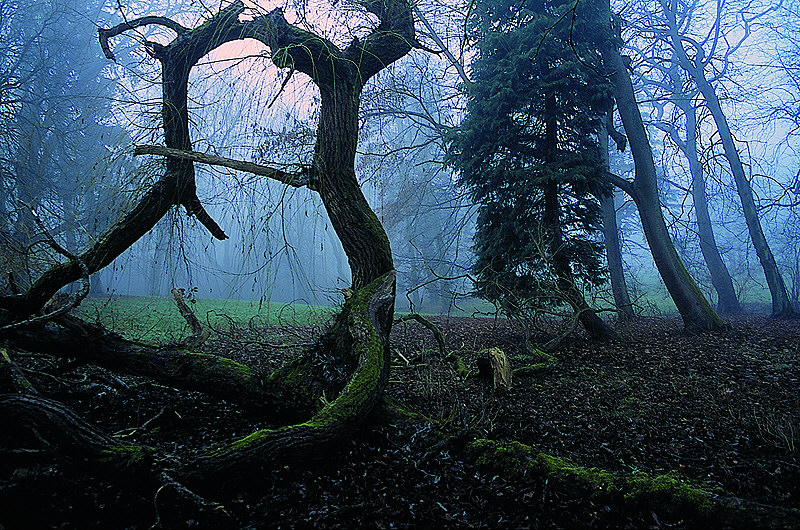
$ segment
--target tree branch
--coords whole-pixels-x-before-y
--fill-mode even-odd
[[[149,25],[160,25],[173,30],[179,35],[183,35],[189,32],[189,29],[170,19],[165,17],[155,16],[148,16],[129,21],[123,22],[111,28],[98,28],[98,34],[99,42],[105,56],[116,63],[115,54],[111,51],[108,40],[112,37],[117,36],[128,30]]]
[[[134,148],[134,155],[158,155],[229,168],[258,175],[265,176],[294,187],[308,187],[312,189],[309,169],[291,173],[267,166],[194,151],[190,151],[155,145],[141,145]]]
[[[606,127],[608,134],[612,139],[615,142],[617,150],[621,152],[624,152],[627,145],[627,138],[624,134],[619,131],[614,127],[613,118],[613,114],[609,112],[606,119]]]
[[[189,197],[185,197],[182,201],[182,203],[186,209],[188,215],[194,215],[201,224],[218,240],[225,240],[229,238],[218,224],[205,209],[196,193],[194,193]]]
[[[611,184],[617,187],[627,194],[635,200],[637,197],[637,191],[633,182],[630,181],[613,173],[609,172],[605,172],[603,178]]]
[[[441,38],[424,15],[415,4],[412,9],[414,13],[420,20],[429,32],[431,37],[441,49],[442,52],[456,69],[464,84],[468,86],[473,82],[469,79],[463,66],[455,57],[446,46]]]

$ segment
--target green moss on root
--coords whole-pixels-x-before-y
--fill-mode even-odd
[[[556,364],[556,357],[537,348],[531,348],[530,353],[520,357],[525,360],[529,360],[540,359],[539,363],[533,363],[516,368],[513,371],[513,375],[522,377],[531,376],[551,368]]]
[[[384,376],[383,372],[388,366],[383,343],[374,324],[371,322],[367,306],[375,292],[384,280],[381,276],[364,288],[355,292],[349,301],[348,328],[365,335],[353,341],[353,357],[363,360],[363,364],[357,368],[356,372],[335,400],[325,405],[307,424],[313,427],[323,428],[345,419],[358,417],[370,395],[376,392]]]
[[[110,464],[116,467],[129,468],[134,468],[141,467],[149,462],[153,450],[145,446],[132,444],[120,444],[108,448],[102,449],[100,459],[103,464]]]
[[[332,333],[356,334],[359,336],[341,340],[350,343],[354,358],[361,360],[361,364],[335,400],[328,403],[306,422],[277,429],[261,429],[231,443],[212,449],[203,458],[224,458],[240,451],[252,450],[280,434],[295,429],[302,429],[306,431],[324,430],[341,423],[354,421],[363,417],[365,410],[377,396],[381,382],[385,377],[384,371],[387,367],[387,358],[383,343],[369,316],[367,306],[376,291],[384,281],[383,276],[357,292],[349,299],[339,321]],[[288,371],[281,371],[277,373],[302,378],[301,364]]]
[[[482,439],[473,442],[467,446],[467,455],[477,466],[491,469],[507,478],[542,477],[554,482],[586,491],[590,496],[605,495],[615,497],[624,504],[637,507],[656,506],[675,512],[701,518],[710,517],[717,508],[712,495],[685,483],[673,474],[652,477],[643,473],[634,475],[615,475],[605,470],[578,466],[560,458],[540,452],[529,446],[518,442],[498,442]]]

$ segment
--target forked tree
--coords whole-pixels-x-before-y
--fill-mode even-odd
[[[99,31],[100,46],[112,61],[114,39],[144,26],[157,25],[172,31],[175,36],[167,45],[145,40],[145,50],[162,64],[162,116],[165,145],[141,147],[137,152],[166,156],[163,174],[144,193],[136,205],[84,252],[74,255],[51,240],[52,246],[67,259],[46,271],[26,290],[0,297],[0,337],[11,353],[0,360],[0,415],[4,421],[31,428],[63,454],[148,478],[158,484],[180,482],[193,485],[224,473],[228,482],[243,473],[320,452],[321,447],[348,436],[369,412],[387,383],[389,333],[393,316],[395,277],[389,243],[381,223],[370,208],[356,180],[355,163],[360,95],[369,78],[407,53],[416,44],[411,6],[406,0],[363,0],[355,3],[378,19],[369,34],[341,48],[326,38],[289,23],[280,9],[248,19],[242,17],[245,5],[238,0],[193,29],[165,17],[147,16]],[[352,290],[330,330],[307,353],[266,379],[236,362],[183,348],[153,348],[132,342],[68,314],[78,296],[59,305],[49,302],[60,289],[107,266],[156,224],[173,206],[182,206],[220,240],[228,236],[207,212],[196,193],[195,162],[223,165],[257,173],[292,186],[304,186],[318,193],[348,257],[352,273]],[[266,45],[276,66],[305,74],[319,89],[321,104],[313,159],[297,173],[240,161],[208,156],[192,151],[187,100],[189,74],[200,59],[223,44],[240,39],[255,39]],[[243,439],[169,459],[151,447],[121,442],[91,426],[60,404],[37,394],[12,362],[16,348],[72,358],[120,371],[148,376],[178,388],[198,390],[240,403],[263,422],[291,424],[284,428],[258,430]]]

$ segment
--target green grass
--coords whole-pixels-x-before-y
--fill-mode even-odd
[[[163,344],[180,340],[190,334],[189,328],[171,298],[141,297],[116,297],[112,298],[91,298],[84,300],[76,313],[83,318],[99,323],[131,339],[150,343]],[[284,304],[253,301],[213,299],[198,299],[188,304],[205,328],[224,333],[231,333],[234,327],[251,327],[260,328],[276,325],[313,325],[322,323],[335,312],[336,308],[298,304]]]
[[[628,278],[630,288],[635,285],[638,293],[638,298],[634,297],[635,293],[630,293],[637,310],[646,315],[655,316],[677,314],[677,309],[656,270],[652,269],[646,272],[639,271],[633,279]],[[768,307],[772,304],[770,293],[766,286],[751,282],[738,294],[740,303],[747,305],[760,305]],[[717,302],[716,292],[708,285],[701,285],[701,290],[708,300],[715,306]],[[607,300],[613,300],[609,284],[603,292],[603,297]]]

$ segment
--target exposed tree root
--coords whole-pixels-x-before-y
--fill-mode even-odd
[[[535,477],[544,478],[551,482],[556,482],[584,493],[590,499],[600,500],[635,511],[656,510],[688,522],[693,526],[704,524],[714,527],[755,528],[796,528],[800,523],[800,511],[760,505],[743,499],[718,496],[690,485],[684,480],[673,474],[660,475],[655,477],[642,473],[631,475],[617,475],[601,469],[576,466],[562,459],[540,452],[534,448],[518,442],[500,442],[484,439],[477,439],[467,445],[464,452],[465,458],[479,467],[515,480],[529,480]]]
[[[341,315],[331,332],[332,343],[342,349],[335,353],[352,358],[355,367],[352,376],[339,394],[306,422],[277,429],[263,429],[230,443],[202,450],[194,455],[183,456],[184,463],[173,455],[161,454],[151,447],[123,442],[90,425],[68,408],[55,401],[34,395],[8,394],[0,396],[0,424],[16,430],[23,426],[30,430],[55,453],[75,462],[86,462],[103,469],[137,476],[151,483],[173,486],[183,496],[201,508],[219,508],[216,504],[206,501],[184,486],[183,482],[206,489],[212,489],[223,482],[232,482],[279,464],[322,457],[329,445],[352,433],[368,415],[385,388],[389,368],[388,338],[394,301],[395,273],[391,271],[355,293],[346,303]]]
[[[283,429],[263,429],[226,445],[208,450],[196,458],[187,468],[187,475],[200,481],[211,477],[229,477],[253,471],[254,467],[267,468],[275,464],[323,456],[323,450],[359,425],[369,414],[386,385],[389,363],[388,342],[394,298],[395,274],[393,270],[357,292],[348,300],[339,320],[332,330],[338,344],[349,344],[356,366],[353,376],[335,399],[327,404],[308,421]]]

